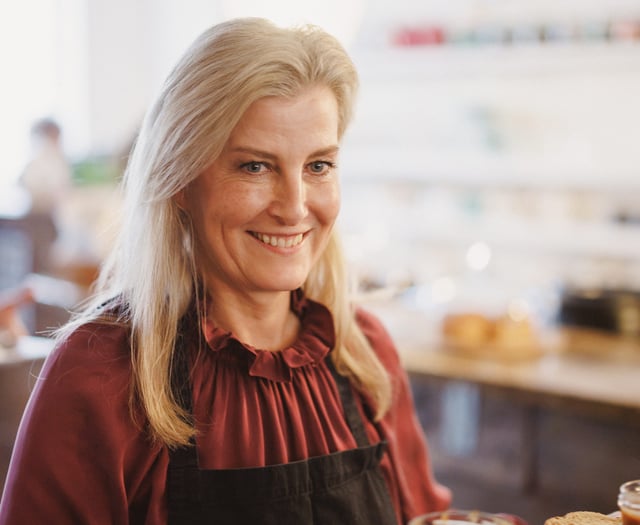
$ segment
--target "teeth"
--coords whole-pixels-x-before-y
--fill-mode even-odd
[[[301,243],[303,237],[302,233],[292,237],[282,237],[272,236],[260,233],[253,233],[254,236],[262,242],[271,246],[281,248],[289,248],[297,245]]]

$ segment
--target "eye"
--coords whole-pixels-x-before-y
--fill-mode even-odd
[[[252,161],[244,163],[239,168],[251,174],[259,174],[267,170],[268,166],[264,162],[256,161]]]
[[[322,175],[326,173],[331,169],[335,167],[334,163],[327,161],[315,161],[308,164],[308,168],[311,173],[317,175]]]

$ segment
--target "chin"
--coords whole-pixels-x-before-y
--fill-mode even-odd
[[[265,282],[265,288],[272,289],[270,290],[280,292],[289,291],[293,291],[301,287],[304,283],[306,279],[306,275],[304,279],[293,279],[289,278],[285,279],[272,279],[267,285]]]
[[[277,270],[268,272],[263,274],[260,279],[265,288],[274,290],[275,291],[291,291],[300,288],[306,281],[310,273],[305,269],[288,267],[290,268],[280,268]]]
[[[279,285],[275,287],[275,291],[288,291],[288,292],[297,290],[299,288],[304,284],[304,281],[299,282],[291,283]]]

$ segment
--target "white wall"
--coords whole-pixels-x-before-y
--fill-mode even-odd
[[[206,25],[217,22],[220,18],[217,2],[193,0],[186,2],[171,0],[140,0],[134,2],[127,0],[89,1],[88,27],[90,63],[89,67],[91,139],[90,149],[94,152],[107,152],[117,151],[126,145],[134,135],[143,116],[160,84],[179,55],[188,44]]]
[[[90,122],[91,150],[97,152],[121,148],[133,134],[145,110],[173,65],[196,36],[206,28],[224,19],[240,16],[264,16],[284,25],[313,22],[329,30],[347,45],[354,39],[364,8],[365,0],[329,0],[306,2],[295,2],[291,0],[273,0],[269,2],[254,0],[136,0],[93,0],[88,3],[88,21]]]
[[[65,121],[65,137],[74,151],[85,151],[88,146],[88,96],[86,75],[88,54],[85,27],[85,0],[23,0],[14,2],[0,2],[0,65],[2,73],[0,92],[0,183],[12,181],[18,177],[30,152],[29,129],[33,121],[44,116],[51,116]]]

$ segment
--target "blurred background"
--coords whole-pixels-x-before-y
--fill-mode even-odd
[[[72,307],[84,297],[111,242],[119,211],[118,181],[142,117],[169,70],[195,36],[211,24],[236,16],[264,16],[285,25],[312,21],[339,37],[353,57],[361,76],[361,91],[354,122],[346,136],[341,162],[343,204],[339,225],[364,304],[382,316],[397,342],[411,376],[421,421],[429,438],[438,475],[455,490],[454,506],[517,513],[537,524],[552,514],[580,509],[614,511],[618,484],[640,476],[639,434],[640,226],[640,4],[637,0],[328,0],[310,2],[239,0],[24,0],[0,4],[0,62],[4,74],[0,90],[0,293],[26,282],[35,289],[36,301],[20,311],[32,335],[41,337],[67,319]],[[0,427],[5,467],[24,402],[48,347],[36,337],[3,343]]]

